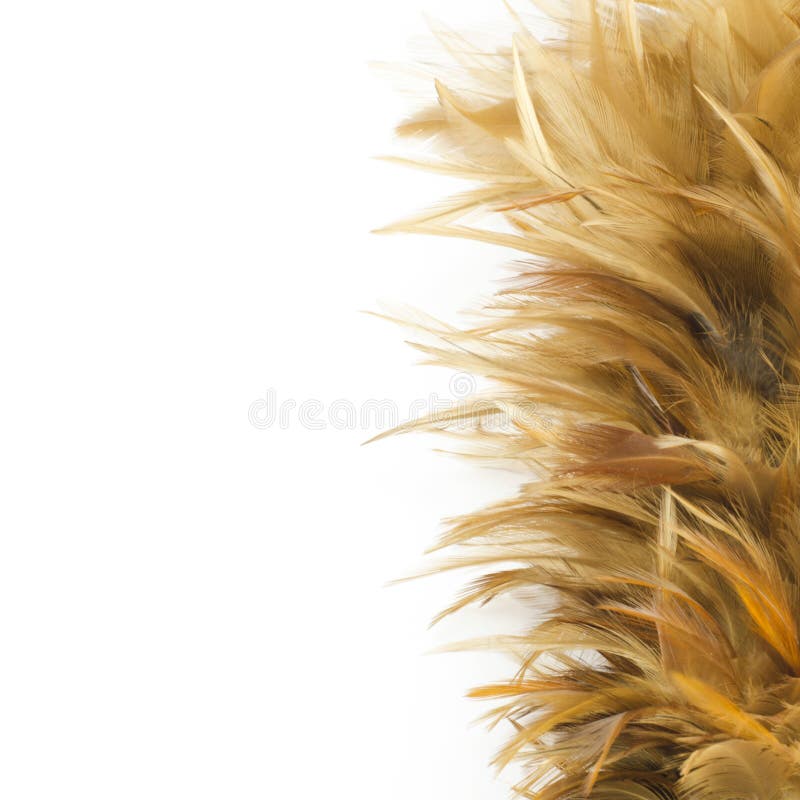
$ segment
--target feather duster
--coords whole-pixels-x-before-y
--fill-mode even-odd
[[[398,132],[432,142],[434,155],[421,166],[472,181],[470,190],[389,229],[472,239],[514,249],[521,259],[515,274],[467,330],[432,326],[440,344],[424,349],[431,360],[487,379],[489,393],[404,427],[469,433],[482,455],[512,462],[526,474],[518,496],[453,521],[440,543],[462,563],[486,569],[447,613],[507,593],[544,592],[552,601],[547,613],[531,619],[531,630],[496,636],[492,644],[516,655],[519,668],[502,683],[475,688],[471,695],[493,701],[495,718],[511,724],[498,764],[520,762],[524,777],[515,788],[520,797],[544,800],[586,797],[642,800],[800,797],[800,5],[785,0],[550,0],[539,3],[560,33],[543,43],[522,23],[507,45],[486,53],[452,33],[445,38],[456,64],[435,87],[439,102],[404,122]]]

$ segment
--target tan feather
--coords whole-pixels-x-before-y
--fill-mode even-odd
[[[453,520],[434,549],[446,557],[428,571],[466,567],[484,570],[438,618],[510,593],[530,606],[531,628],[454,644],[450,649],[488,648],[505,652],[517,662],[507,680],[470,693],[489,704],[488,722],[509,724],[510,739],[496,760],[500,767],[517,760],[524,772],[515,792],[537,800],[611,799],[668,800],[787,800],[800,791],[800,352],[800,2],[787,0],[538,0],[560,35],[543,44],[515,12],[516,34],[493,51],[474,47],[453,30],[435,27],[450,64],[432,88],[433,104],[398,127],[402,135],[429,138],[433,155],[406,161],[474,184],[429,210],[384,229],[464,238],[511,249],[519,260],[516,272],[469,326],[447,326],[423,318],[411,327],[436,341],[417,345],[426,361],[473,373],[490,387],[479,396],[400,426],[394,431],[435,430],[455,438],[467,455],[514,466],[524,477],[517,496]]]

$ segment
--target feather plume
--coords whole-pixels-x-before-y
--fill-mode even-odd
[[[438,548],[454,554],[449,566],[484,566],[488,570],[444,614],[503,595],[547,591],[553,607],[524,633],[496,637],[489,643],[516,656],[519,668],[505,683],[476,688],[471,695],[498,704],[492,719],[512,723],[499,766],[518,760],[526,767],[516,792],[528,798],[693,798],[776,800],[800,795],[800,155],[800,3],[787,0],[550,0],[541,4],[561,34],[544,43],[514,14],[519,31],[493,52],[470,56],[465,40],[452,33],[442,37],[456,67],[436,87],[437,103],[401,124],[400,134],[432,141],[437,158],[420,165],[473,182],[473,189],[389,229],[461,237],[514,248],[522,259],[516,275],[469,329],[431,328],[441,344],[423,349],[430,360],[487,378],[488,395],[401,427],[469,432],[478,453],[517,464],[526,476],[518,496],[452,521]],[[502,413],[508,423],[495,430],[489,422]]]

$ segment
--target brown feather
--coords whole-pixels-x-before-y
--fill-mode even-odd
[[[410,163],[473,182],[470,188],[424,213],[386,229],[467,238],[516,249],[524,261],[473,325],[464,329],[421,323],[440,343],[419,345],[427,360],[486,378],[490,390],[451,409],[403,425],[398,430],[433,429],[458,435],[476,454],[516,465],[526,477],[517,497],[451,521],[436,550],[451,553],[440,568],[481,567],[487,569],[441,616],[511,593],[529,603],[537,619],[529,631],[463,644],[506,650],[518,663],[507,681],[473,690],[472,696],[499,703],[488,717],[509,723],[510,739],[496,763],[525,765],[517,794],[539,800],[578,798],[777,800],[800,793],[800,245],[800,3],[789,0],[549,0],[540,3],[561,35],[543,44],[516,14],[517,33],[493,52],[475,52],[454,31],[438,31],[454,67],[435,86],[435,103],[397,128],[401,134],[430,139],[437,158]],[[553,602],[544,616],[535,599],[543,593]]]

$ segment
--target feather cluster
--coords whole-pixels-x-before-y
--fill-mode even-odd
[[[517,272],[470,329],[439,328],[440,345],[425,350],[433,361],[488,378],[491,393],[415,423],[414,427],[447,430],[470,422],[470,435],[485,454],[512,461],[530,476],[514,498],[453,521],[440,544],[464,563],[486,568],[450,611],[508,593],[544,592],[552,599],[546,615],[531,620],[532,628],[493,640],[518,658],[518,670],[504,683],[475,688],[473,696],[493,699],[495,720],[509,722],[510,735],[497,763],[521,762],[525,776],[515,788],[521,797],[728,800],[800,797],[800,39],[800,5],[786,0],[549,0],[539,4],[559,31],[542,43],[522,20],[510,44],[487,53],[452,33],[445,37],[456,65],[436,87],[438,102],[400,125],[400,134],[431,140],[436,154],[421,166],[472,181],[471,189],[391,229],[463,237],[512,248],[521,255]]]

